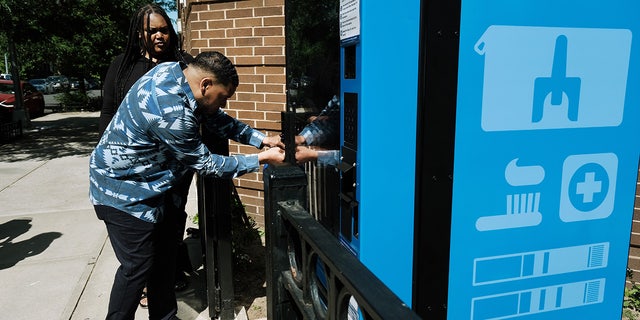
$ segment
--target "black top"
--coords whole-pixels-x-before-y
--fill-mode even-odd
[[[99,123],[99,136],[101,137],[106,128],[113,117],[119,106],[122,101],[115,101],[117,96],[116,76],[123,59],[124,54],[120,54],[112,61],[105,77],[103,89],[103,100]],[[133,67],[131,73],[125,81],[124,93],[126,94],[136,81],[140,78],[156,64],[141,55]]]

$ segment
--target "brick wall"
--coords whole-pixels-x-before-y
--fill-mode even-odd
[[[235,94],[229,101],[226,112],[230,115],[269,135],[280,134],[281,129],[280,112],[285,110],[286,94],[284,16],[284,0],[211,1],[187,1],[179,5],[179,19],[182,25],[183,43],[184,49],[195,56],[200,52],[214,50],[222,52],[235,63],[239,74],[240,84]],[[260,226],[264,226],[264,217],[262,172],[244,175],[234,181],[247,212]],[[231,140],[229,152],[247,154],[259,152],[256,148],[237,144]]]
[[[634,210],[632,228],[629,253],[628,268],[633,269],[633,281],[640,283],[640,179],[637,183],[636,193],[634,205]]]

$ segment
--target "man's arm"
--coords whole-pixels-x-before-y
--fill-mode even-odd
[[[274,136],[268,137],[263,133],[236,119],[228,115],[223,111],[219,109],[215,115],[206,116],[204,120],[204,124],[207,128],[209,130],[222,138],[230,139],[244,144],[251,145],[257,148],[261,148],[265,146],[274,147],[284,147],[279,136]]]
[[[336,95],[328,103],[327,105],[314,120],[303,128],[299,135],[295,137],[296,145],[311,145],[316,146],[325,144],[325,143],[339,139],[340,103]]]
[[[174,157],[184,165],[196,171],[201,175],[214,176],[221,178],[234,178],[250,172],[254,172],[258,170],[261,163],[281,163],[284,159],[284,151],[278,148],[274,148],[258,153],[260,154],[223,156],[211,153],[206,146],[202,143],[199,133],[199,124],[193,116],[185,115],[172,118],[164,118],[163,121],[151,125],[149,130],[153,132],[156,137],[169,151]]]
[[[298,146],[296,149],[296,155],[295,153],[296,162],[300,164],[312,161],[316,161],[318,165],[325,166],[337,166],[340,161],[340,155],[339,150],[319,150],[308,148],[309,147]]]
[[[247,124],[237,119],[232,117],[221,110],[220,110],[214,115],[206,116],[204,120],[204,124],[209,131],[213,132],[221,138],[230,139],[241,143],[250,145],[260,149],[265,146],[272,147],[276,147],[285,148],[279,136],[274,136],[268,137],[263,133],[253,128]]]

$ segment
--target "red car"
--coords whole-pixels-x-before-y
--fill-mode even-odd
[[[23,107],[28,110],[30,118],[35,118],[44,115],[45,100],[43,94],[37,90],[34,86],[27,82],[21,80],[21,86],[24,99],[23,100]],[[0,123],[4,123],[12,121],[13,117],[15,98],[13,84],[13,80],[0,80]]]

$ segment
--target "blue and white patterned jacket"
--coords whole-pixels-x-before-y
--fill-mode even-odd
[[[212,154],[202,142],[200,131],[201,122],[221,137],[260,147],[264,138],[264,134],[229,116],[221,110],[215,115],[202,119],[196,112],[198,105],[182,71],[185,66],[177,62],[168,62],[157,65],[136,82],[126,96],[90,157],[90,200],[95,205],[103,205],[112,207],[149,222],[157,222],[162,217],[164,193],[189,169],[204,175],[226,178],[231,178],[259,170],[258,154],[223,156]]]
[[[320,113],[315,120],[307,125],[301,130],[300,135],[305,138],[305,144],[311,146],[318,146],[329,145],[336,148],[340,138],[340,101],[337,96],[333,96],[333,98],[328,102],[326,107]],[[317,165],[328,165],[337,166],[340,161],[340,151],[336,149],[334,150],[318,150]]]

